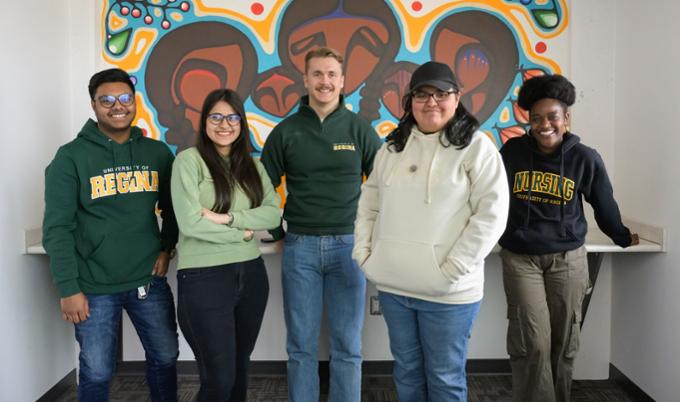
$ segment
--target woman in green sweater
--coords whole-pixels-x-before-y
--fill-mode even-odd
[[[207,95],[202,108],[197,145],[178,154],[172,172],[172,199],[180,231],[178,247],[178,319],[181,330],[193,351],[198,365],[201,384],[198,401],[246,401],[247,371],[250,355],[254,347],[265,309],[269,290],[266,270],[257,245],[253,239],[254,231],[272,229],[280,224],[279,199],[261,163],[252,159],[248,126],[242,101],[234,91],[220,88]]]

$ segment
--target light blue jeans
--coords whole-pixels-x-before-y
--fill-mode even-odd
[[[379,291],[380,306],[388,328],[391,352],[395,360],[393,377],[400,402],[444,402],[467,401],[467,389],[465,368],[467,357],[467,349],[473,323],[479,311],[481,302],[466,304],[441,304]]]
[[[353,235],[341,235],[321,236],[287,233],[284,242],[282,274],[284,313],[287,330],[288,374],[289,401],[294,402],[319,402],[319,384],[317,355],[322,311],[324,305],[328,320],[330,336],[330,369],[329,402],[361,402],[361,338],[364,319],[366,282],[365,277],[351,257],[354,239]]]

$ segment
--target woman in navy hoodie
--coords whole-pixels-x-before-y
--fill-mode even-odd
[[[499,242],[502,247],[503,273],[509,320],[507,346],[512,368],[514,401],[531,402],[569,401],[574,358],[578,349],[582,304],[589,282],[586,252],[584,247],[587,225],[583,209],[583,198],[592,205],[598,227],[619,246],[626,247],[638,243],[638,236],[624,226],[603,161],[597,151],[580,143],[579,137],[568,131],[569,107],[575,102],[575,87],[561,75],[544,75],[527,80],[519,90],[518,105],[529,112],[530,130],[528,134],[508,140],[501,150],[510,188],[510,209],[507,227]]]

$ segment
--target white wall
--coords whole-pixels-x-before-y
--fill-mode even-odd
[[[614,106],[612,100],[614,93],[614,84],[613,80],[614,62],[615,20],[609,17],[611,8],[616,6],[616,1],[612,0],[589,1],[585,0],[571,0],[570,43],[571,55],[569,67],[563,72],[574,84],[577,90],[577,100],[571,111],[571,130],[581,137],[581,141],[587,145],[596,149],[602,155],[611,178],[616,174],[613,155],[614,132]],[[602,379],[607,378],[610,359],[610,335],[611,259],[607,257],[602,264],[602,269],[598,278],[581,334],[581,345],[575,365],[575,378]],[[590,207],[586,204],[586,210],[592,216]]]
[[[0,65],[0,103],[1,138],[5,145],[0,163],[1,178],[0,213],[0,264],[2,271],[0,286],[0,316],[3,320],[3,329],[0,333],[0,401],[32,401],[41,396],[75,367],[73,328],[61,319],[57,291],[52,283],[46,256],[22,255],[24,228],[40,227],[43,213],[43,171],[59,145],[75,135],[71,124],[72,100],[71,55],[75,53],[69,29],[72,9],[62,3],[49,0],[38,0],[29,2],[4,2],[0,16],[0,49],[3,53]],[[79,1],[85,8],[90,7],[85,0]]]
[[[613,261],[616,267],[613,279],[612,315],[612,363],[657,401],[664,402],[677,401],[680,388],[677,377],[680,370],[680,310],[677,302],[680,286],[680,236],[680,214],[678,210],[680,195],[677,175],[680,171],[678,120],[680,113],[680,43],[680,26],[677,19],[680,14],[680,3],[673,0],[651,0],[643,3],[631,1],[617,2],[615,9],[617,24],[615,95],[616,112],[615,117],[616,136],[615,153],[617,172],[615,183],[621,197],[624,209],[635,212],[633,218],[666,227],[671,235],[667,254],[651,256],[617,257]]]

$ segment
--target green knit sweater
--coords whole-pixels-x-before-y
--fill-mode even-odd
[[[190,148],[178,154],[173,165],[171,188],[173,204],[179,228],[178,259],[178,269],[208,267],[250,260],[261,255],[256,241],[243,241],[244,230],[267,230],[277,227],[280,222],[280,199],[273,187],[261,163],[257,160],[255,163],[261,178],[264,192],[263,203],[259,206],[251,209],[248,197],[237,187],[232,196],[230,212],[234,218],[231,226],[216,224],[201,216],[201,210],[205,208],[209,209],[213,207],[215,200],[215,190],[213,181],[208,168],[196,148]]]

